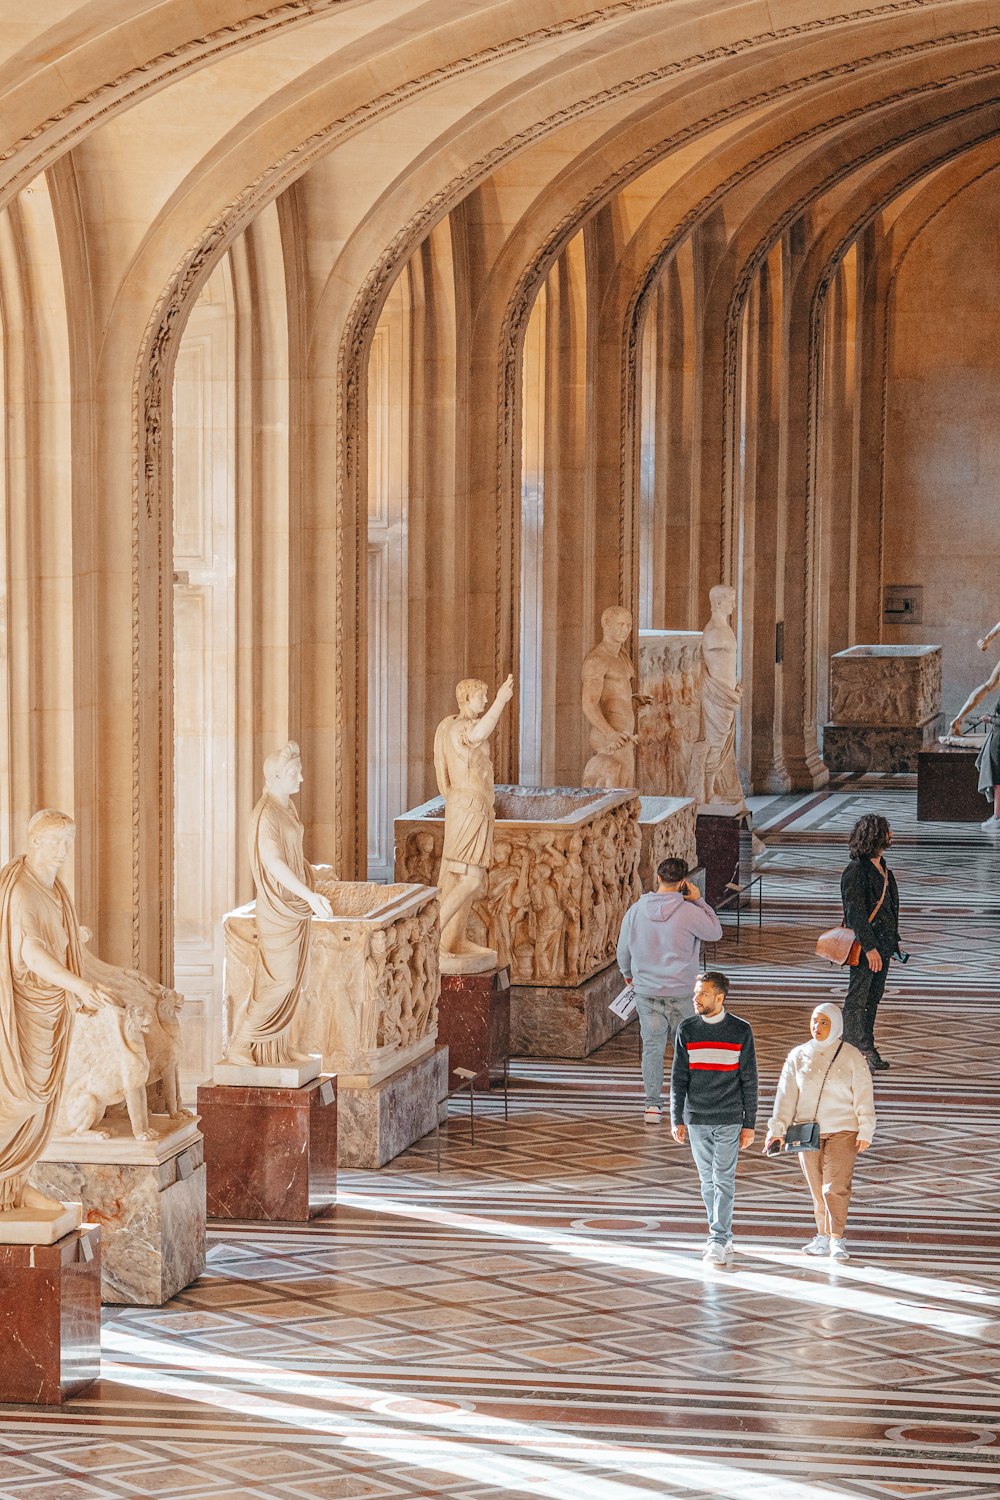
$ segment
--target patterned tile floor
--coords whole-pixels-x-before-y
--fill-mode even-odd
[[[741,1161],[737,1208],[738,1257],[731,1270],[709,1271],[698,1258],[705,1233],[689,1154],[642,1120],[634,1027],[585,1062],[515,1062],[509,1124],[495,1098],[485,1101],[473,1146],[460,1110],[449,1125],[440,1175],[428,1140],[378,1174],[342,1174],[340,1203],[330,1218],[308,1227],[214,1227],[206,1276],[164,1309],[107,1310],[102,1382],[63,1411],[0,1408],[0,1496],[8,1500],[344,1500],[540,1496],[558,1500],[802,1500],[857,1497],[1000,1498],[1000,1187],[995,1166],[1000,1037],[996,1032],[1000,844],[964,825],[916,825],[914,790],[905,780],[841,779],[827,795],[771,800],[758,810],[766,841],[764,927],[728,931],[715,956],[736,978],[733,1007],[755,1025],[768,1103],[781,1060],[818,999],[842,991],[841,977],[809,956],[816,931],[833,922],[846,832],[859,812],[880,807],[892,818],[911,964],[894,970],[880,1018],[880,1041],[893,1066],[877,1083],[878,1145],[860,1162],[850,1228],[854,1259],[833,1271],[795,1253],[811,1229],[798,1169],[751,1154]]]

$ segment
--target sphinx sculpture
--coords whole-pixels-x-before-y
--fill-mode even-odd
[[[224,1063],[240,1067],[283,1067],[307,1062],[305,1055],[291,1052],[288,1033],[308,973],[312,916],[331,919],[333,910],[327,897],[315,889],[315,872],[303,857],[303,826],[291,800],[304,781],[298,745],[291,741],[265,760],[265,787],[250,819],[249,856],[256,892],[255,916],[257,944],[249,994],[236,1016]]]
[[[465,679],[455,688],[459,712],[440,721],[434,738],[434,763],[439,791],[445,802],[444,843],[439,876],[441,937],[440,961],[442,973],[479,973],[498,967],[497,951],[472,943],[466,932],[473,904],[486,890],[492,858],[495,817],[495,786],[489,739],[513,693],[513,675],[500,686],[491,708],[487,709],[488,685],[476,679]]]
[[[73,1013],[93,1014],[116,1003],[107,991],[84,976],[78,918],[59,873],[72,847],[77,827],[69,815],[49,809],[36,812],[28,824],[28,853],[10,862],[0,873],[0,1241],[5,1214],[21,1210],[51,1223],[65,1214],[64,1205],[30,1186],[28,1179],[53,1130],[68,1063]]]
[[[590,745],[593,753],[584,770],[582,785],[606,789],[635,786],[636,705],[646,705],[651,700],[633,692],[635,668],[625,646],[632,633],[633,621],[631,613],[625,607],[611,606],[601,616],[602,640],[585,658],[582,671],[582,708],[590,726]]]
[[[179,1067],[181,994],[163,987],[141,972],[107,964],[89,951],[87,928],[80,928],[83,974],[117,1002],[88,1016],[79,1011],[74,1018],[63,1090],[57,1111],[54,1134],[58,1138],[108,1139],[113,1133],[106,1111],[123,1103],[133,1138],[140,1141],[157,1140],[163,1132],[152,1122],[151,1115],[165,1113],[172,1126],[195,1118],[180,1105]]]
[[[738,641],[729,621],[736,607],[736,592],[730,585],[719,584],[710,589],[711,616],[702,633],[701,736],[692,761],[692,793],[702,804],[729,804],[747,810],[738,771],[735,750],[737,713],[742,702],[742,685],[738,678]]]

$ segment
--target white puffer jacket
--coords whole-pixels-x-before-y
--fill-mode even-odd
[[[876,1124],[872,1078],[865,1057],[855,1046],[845,1042],[831,1067],[832,1054],[836,1049],[814,1052],[808,1043],[795,1048],[788,1054],[780,1078],[771,1119],[768,1123],[768,1135],[783,1137],[790,1125],[818,1119],[821,1136],[840,1131],[857,1131],[859,1138],[868,1141],[873,1140]],[[822,1096],[817,1115],[817,1102],[822,1085]],[[830,1070],[824,1087],[823,1080],[828,1066]]]

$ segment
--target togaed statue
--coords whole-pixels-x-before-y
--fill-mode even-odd
[[[52,1134],[69,1055],[72,1019],[77,1009],[88,1015],[116,1002],[105,990],[83,978],[79,926],[71,898],[58,876],[72,846],[77,827],[70,816],[51,809],[36,812],[28,824],[28,852],[0,870],[0,1231],[4,1213],[21,1209],[48,1214],[63,1212],[63,1205],[29,1185],[28,1177]]]
[[[471,943],[467,936],[467,924],[474,901],[486,892],[493,847],[495,793],[493,767],[488,742],[504,708],[513,696],[513,676],[508,676],[487,711],[488,685],[476,679],[465,679],[455,688],[459,712],[440,721],[434,737],[434,763],[439,791],[445,802],[444,843],[440,872],[441,971],[445,973],[478,973],[498,967],[497,951]]]
[[[692,760],[693,785],[690,792],[703,804],[729,804],[747,810],[736,761],[736,717],[742,701],[742,685],[738,679],[738,642],[729,620],[736,607],[736,592],[730,585],[719,584],[710,589],[711,617],[703,630],[701,646],[702,666],[701,735]]]
[[[582,670],[582,708],[590,727],[591,756],[583,772],[583,786],[604,788],[631,787],[635,785],[636,707],[648,704],[652,700],[633,692],[635,670],[626,646],[632,635],[633,617],[627,609],[612,605],[601,614],[602,640],[585,658]]]
[[[304,1062],[306,1057],[291,1052],[287,1034],[308,972],[312,917],[332,918],[330,901],[314,888],[314,872],[303,856],[303,826],[291,800],[304,781],[298,745],[291,741],[265,761],[265,788],[251,816],[249,832],[249,858],[256,891],[255,921],[258,940],[248,998],[238,1011],[225,1060],[228,1065],[278,1067]]]

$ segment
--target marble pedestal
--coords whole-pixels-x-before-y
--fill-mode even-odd
[[[911,773],[917,769],[917,755],[935,741],[942,728],[941,703],[942,651],[941,645],[871,645],[861,643],[831,657],[830,698],[830,722],[824,726],[823,757],[831,772]]]
[[[914,773],[920,752],[935,744],[944,727],[944,716],[938,713],[921,724],[912,726],[869,724],[825,724],[823,735],[823,758],[831,773],[846,772]]]
[[[978,774],[975,764],[977,749],[937,745],[919,753],[917,767],[917,821],[947,821],[977,823],[984,821],[992,812],[992,806],[978,789]]]
[[[105,1141],[54,1139],[31,1174],[34,1185],[50,1195],[82,1200],[85,1218],[103,1229],[101,1265],[101,1298],[108,1304],[161,1305],[199,1277],[205,1269],[206,1176],[202,1135],[195,1120],[171,1130],[167,1121],[154,1116],[150,1123],[165,1132],[157,1141],[138,1142],[122,1129]]]
[[[752,839],[746,813],[720,806],[712,811],[700,810],[697,819],[697,850],[699,863],[705,866],[706,876],[704,896],[714,908],[728,894],[727,887],[730,883],[744,885],[750,880],[752,872]],[[749,892],[740,904],[749,904]]]
[[[514,985],[510,992],[510,1043],[512,1056],[579,1058],[588,1056],[627,1024],[607,1009],[610,1003],[624,986],[617,964],[613,963],[596,975],[576,986]]]
[[[448,1090],[448,1048],[439,1044],[433,1050],[390,1075],[367,1087],[342,1086],[339,1091],[339,1129],[338,1164],[345,1168],[372,1170],[381,1167],[435,1128],[440,1116],[440,1103]]]
[[[82,1392],[99,1376],[101,1313],[101,1229],[86,1224],[51,1245],[0,1245],[0,1403],[57,1405]]]
[[[510,1034],[510,995],[509,972],[506,968],[492,973],[442,976],[439,1004],[438,1038],[448,1048],[449,1068],[449,1088],[455,1087],[460,1081],[455,1074],[456,1067],[466,1069],[476,1074],[476,1083],[488,1086],[491,1071],[503,1071],[511,1055]]]
[[[198,1089],[197,1104],[204,1136],[208,1215],[215,1218],[272,1221],[307,1221],[335,1203],[338,1121],[336,1077],[321,1077],[302,1087],[290,1089],[204,1085]]]

